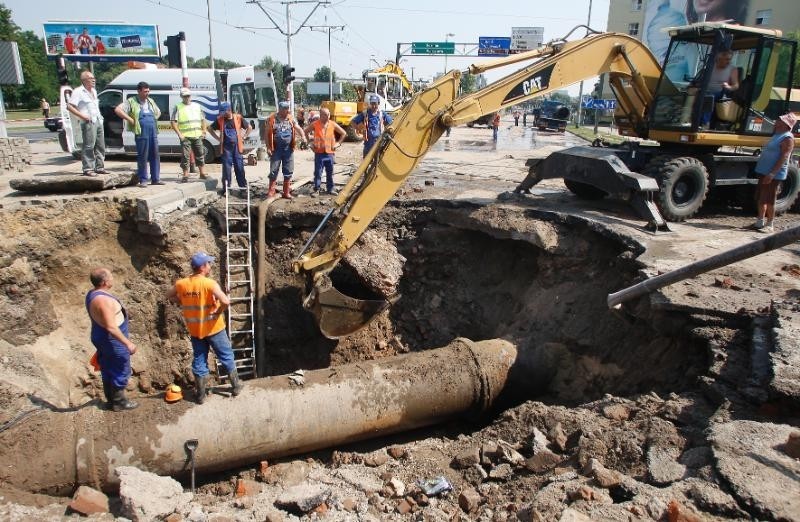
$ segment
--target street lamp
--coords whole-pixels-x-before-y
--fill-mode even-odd
[[[447,53],[445,48],[444,61],[444,74],[448,73],[447,72]],[[449,42],[449,38],[453,37],[456,35],[453,33],[447,33],[445,39],[445,43]]]

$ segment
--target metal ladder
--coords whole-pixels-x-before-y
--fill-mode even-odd
[[[227,246],[226,253],[226,289],[231,301],[228,312],[228,330],[233,348],[235,363],[239,376],[243,379],[255,378],[257,374],[255,355],[254,300],[253,296],[254,282],[252,262],[250,206],[250,183],[243,188],[229,186],[225,191],[225,214]]]

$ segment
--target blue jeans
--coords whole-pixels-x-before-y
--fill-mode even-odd
[[[209,348],[213,350],[220,364],[224,366],[229,374],[235,369],[234,356],[232,346],[226,330],[224,329],[217,333],[201,339],[194,337],[190,337],[193,350],[192,373],[200,378],[209,374],[207,360]]]
[[[498,128],[497,126],[493,126],[493,140],[496,141],[497,141],[498,137]]]
[[[232,184],[231,171],[233,169],[235,173],[238,186],[242,188],[247,186],[245,175],[243,159],[242,155],[238,150],[238,145],[229,146],[225,144],[221,158],[222,166],[222,180],[223,188]]]
[[[276,148],[273,152],[270,161],[270,172],[268,177],[270,181],[276,181],[280,169],[282,172],[284,181],[290,181],[292,176],[294,167],[293,154],[293,150],[289,148]]]
[[[313,176],[315,189],[319,189],[321,186],[321,176],[323,167],[326,173],[326,188],[329,193],[334,189],[333,176],[333,169],[335,154],[315,153],[314,164],[314,171]]]

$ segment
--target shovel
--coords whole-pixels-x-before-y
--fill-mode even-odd
[[[191,468],[191,491],[193,495],[195,491],[195,452],[199,445],[198,439],[190,439],[185,442],[184,447],[189,456],[190,460]]]

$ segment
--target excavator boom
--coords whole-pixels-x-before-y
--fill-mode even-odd
[[[629,102],[620,104],[632,121],[644,121],[645,108],[650,101],[660,74],[660,68],[655,58],[641,42],[627,35],[601,32],[576,41],[549,43],[545,48],[504,58],[470,68],[476,72],[533,59],[537,61],[476,92],[457,96],[461,72],[451,71],[417,94],[400,112],[362,162],[334,202],[334,207],[293,264],[296,272],[308,274],[310,289],[303,306],[315,313],[322,332],[328,337],[337,338],[353,332],[366,324],[364,310],[383,311],[382,301],[356,305],[348,299],[326,297],[326,292],[341,294],[332,287],[328,275],[385,206],[448,127],[472,121],[483,115],[517,104],[603,73],[608,73],[618,80],[622,78],[630,91]],[[353,321],[353,317],[364,318],[364,324]]]

